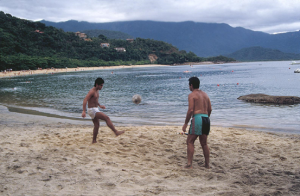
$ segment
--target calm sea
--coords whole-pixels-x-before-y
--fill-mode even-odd
[[[105,81],[104,87],[100,92],[100,104],[106,106],[105,112],[113,121],[117,125],[183,125],[188,105],[187,98],[190,92],[188,86],[188,78],[194,76],[199,77],[201,82],[200,88],[208,94],[211,100],[213,110],[211,116],[212,125],[235,127],[244,127],[252,129],[300,134],[300,105],[287,105],[257,104],[244,102],[236,99],[240,96],[255,93],[262,93],[271,95],[290,96],[300,96],[300,74],[294,73],[298,65],[290,65],[290,62],[258,62],[225,64],[182,66],[175,66],[140,68],[132,68],[108,70],[101,70],[86,72],[74,72],[49,75],[38,75],[0,79],[0,104],[8,107],[11,112],[17,112],[71,119],[91,123],[89,119],[82,120],[81,116],[83,100],[90,88],[92,88],[97,77],[102,77]],[[138,105],[133,104],[131,98],[136,94],[142,95],[142,102]]]

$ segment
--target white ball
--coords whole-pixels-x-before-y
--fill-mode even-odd
[[[132,97],[132,101],[133,103],[138,104],[140,103],[142,98],[141,97],[141,96],[137,94]]]

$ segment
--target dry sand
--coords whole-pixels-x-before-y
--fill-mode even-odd
[[[186,164],[186,136],[176,134],[181,131],[181,126],[156,126],[116,127],[120,130],[126,130],[125,134],[117,137],[105,126],[101,126],[98,138],[98,143],[92,145],[92,122],[88,125],[74,124],[51,118],[11,113],[2,109],[0,120],[0,195],[229,195],[300,195],[300,135],[284,135],[231,128],[212,127],[208,142],[211,152],[211,169],[204,169],[204,160],[199,142],[195,143],[194,170],[183,170],[180,168]]]

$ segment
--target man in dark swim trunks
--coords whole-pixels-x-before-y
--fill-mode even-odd
[[[188,110],[186,116],[185,123],[182,128],[183,132],[185,132],[188,125],[189,120],[192,118],[188,136],[187,139],[187,157],[188,161],[186,166],[184,168],[188,169],[192,169],[192,163],[194,152],[194,143],[199,135],[199,140],[202,147],[205,160],[205,167],[209,169],[209,148],[207,144],[207,139],[210,129],[210,120],[209,118],[212,110],[211,107],[211,103],[209,98],[207,94],[199,89],[200,84],[200,80],[196,77],[191,77],[189,80],[189,89],[193,92],[189,94],[188,99],[189,105]]]

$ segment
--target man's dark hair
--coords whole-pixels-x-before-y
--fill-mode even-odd
[[[94,87],[96,87],[96,84],[100,85],[104,83],[104,80],[101,78],[97,78],[95,81]]]
[[[194,89],[198,89],[200,86],[200,81],[198,77],[192,77],[190,78],[189,79],[189,85],[192,85]]]

